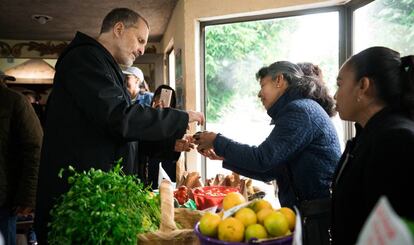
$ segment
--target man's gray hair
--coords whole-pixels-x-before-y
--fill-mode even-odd
[[[147,20],[138,13],[133,10],[126,8],[116,8],[109,12],[105,17],[102,23],[100,34],[110,31],[117,22],[122,22],[127,28],[132,26],[137,23],[139,19],[142,19],[145,23],[149,30],[149,25]]]

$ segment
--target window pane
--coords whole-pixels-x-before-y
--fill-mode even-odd
[[[267,65],[279,60],[286,60],[294,62],[311,62],[320,66],[324,74],[324,78],[333,94],[336,89],[336,79],[339,58],[338,35],[338,12],[324,13],[266,20],[254,21],[211,26],[206,26],[205,55],[206,107],[207,124],[206,122],[206,130],[216,132],[239,142],[251,145],[258,145],[268,136],[273,127],[270,123],[270,119],[257,96],[260,87],[255,78],[255,74],[262,66]],[[222,168],[220,162],[207,159],[207,178],[212,178],[218,173],[229,173]],[[342,124],[340,120],[336,120],[338,125],[340,138],[342,138]]]
[[[175,53],[173,48],[170,53],[168,55],[168,61],[169,66],[168,68],[169,84],[174,90],[175,88],[176,81],[175,72]]]
[[[401,53],[402,56],[412,54],[414,49],[414,0],[406,0],[402,1],[390,0],[377,0],[358,9],[354,13],[354,53],[357,53],[371,46],[385,46],[393,49]]]

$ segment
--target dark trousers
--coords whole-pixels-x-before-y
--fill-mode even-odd
[[[16,243],[16,220],[17,216],[13,214],[12,213],[9,208],[0,208],[0,231],[5,243],[5,245],[15,245]]]
[[[304,245],[329,245],[330,243],[329,229],[330,225],[330,214],[331,216],[330,207],[330,198],[320,199],[309,201],[302,202],[299,209],[302,217],[302,236]]]
[[[159,167],[159,163],[162,162],[162,167],[168,175],[172,182],[176,182],[176,161],[168,160],[153,159],[149,159],[148,166],[148,182],[153,185],[152,186],[153,189],[158,189],[158,183]]]

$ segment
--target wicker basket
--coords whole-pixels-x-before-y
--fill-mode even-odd
[[[171,190],[167,193],[163,193],[160,187],[161,203],[161,222],[160,229],[155,232],[151,232],[138,235],[138,244],[151,245],[167,245],[190,244],[199,244],[199,240],[194,232],[194,226],[199,220],[202,213],[196,210],[192,211],[187,209],[181,208],[174,209],[173,202],[172,187],[170,182],[165,180],[160,184]],[[176,227],[176,222],[180,227],[180,229]]]

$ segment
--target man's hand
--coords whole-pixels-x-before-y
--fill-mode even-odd
[[[187,111],[187,112],[189,116],[189,123],[193,122],[197,122],[197,125],[204,125],[205,119],[204,115],[200,112],[192,111]]]
[[[194,144],[195,143],[195,139],[194,139],[193,135],[185,134],[183,138],[184,139],[188,141],[189,143]]]
[[[195,145],[191,142],[185,139],[177,139],[175,143],[174,151],[179,152],[184,152],[182,151],[188,152],[192,149],[194,149]]]

